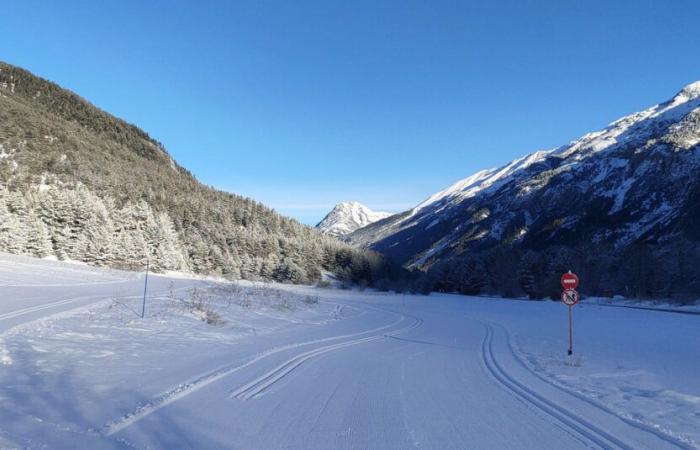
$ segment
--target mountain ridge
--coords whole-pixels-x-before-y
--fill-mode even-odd
[[[693,225],[697,220],[697,201],[692,193],[700,189],[697,180],[700,173],[700,81],[684,87],[670,100],[618,119],[600,131],[589,133],[555,149],[535,152],[497,168],[480,171],[429,197],[412,209],[358,230],[348,236],[349,241],[380,251],[408,267],[429,271],[452,259],[465,259],[470,254],[489,259],[493,253],[511,251],[519,257],[528,250],[541,254],[559,246],[564,252],[574,250],[580,260],[593,247],[616,262],[609,269],[613,279],[625,272],[623,259],[628,252],[638,248],[661,258],[677,245],[686,245],[696,259],[697,235]],[[658,273],[658,286],[634,288],[615,286],[613,282],[599,283],[590,292],[615,291],[624,294],[653,296],[670,289],[670,275]],[[532,289],[514,286],[511,291],[526,290],[540,296]],[[552,266],[549,261],[539,261],[538,266]],[[548,293],[555,288],[549,281],[547,289]],[[581,242],[589,243],[586,250]],[[689,290],[689,280],[684,287]]]

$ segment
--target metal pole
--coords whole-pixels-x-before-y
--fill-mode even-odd
[[[573,329],[572,322],[572,308],[573,307],[569,306],[568,311],[569,333],[569,344],[568,355],[571,356],[573,352],[573,332],[572,327]]]
[[[145,313],[146,299],[148,282],[149,266],[150,260],[147,258],[146,272],[144,290],[142,306],[141,318],[145,318]]]

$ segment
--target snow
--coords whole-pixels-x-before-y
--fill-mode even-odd
[[[553,153],[565,157],[575,155],[582,157],[612,148],[619,143],[623,143],[635,140],[642,140],[654,131],[654,126],[647,126],[647,122],[653,120],[658,123],[666,123],[679,121],[683,117],[700,106],[700,80],[687,86],[683,89],[670,101],[656,105],[643,111],[626,116],[613,122],[601,131],[588,134],[566,146],[554,150]]]
[[[566,309],[562,304],[436,294],[427,297],[376,292],[248,283],[241,284],[152,276],[145,319],[139,317],[143,279],[136,274],[0,254],[0,448],[255,448],[276,449],[381,448],[700,448],[699,406],[700,402],[699,316],[625,308],[585,302],[574,308],[574,358],[566,357]],[[220,321],[205,324],[203,310],[218,314]]]
[[[330,234],[336,236],[344,236],[349,234],[358,229],[393,215],[391,213],[374,211],[359,202],[352,201],[350,202],[342,202],[336,205],[330,213],[326,215],[322,221],[316,227],[325,234]]]
[[[419,204],[414,210],[419,210],[458,193],[462,193],[466,196],[477,192],[482,182],[492,176],[496,169],[487,169],[478,172],[469,177],[455,183],[446,189],[431,196]]]
[[[689,84],[680,91],[675,98],[680,101],[693,99],[699,97],[700,97],[700,80]]]
[[[425,230],[428,230],[441,222],[440,221],[439,219],[433,219],[425,228]]]
[[[637,180],[634,178],[627,178],[617,189],[614,196],[614,201],[613,205],[607,214],[611,215],[618,212],[623,208],[624,204],[624,200],[627,193],[632,186]]]
[[[16,151],[17,150],[13,148],[8,151],[10,152],[6,152],[3,144],[0,144],[0,160],[8,160],[9,164],[13,171],[17,169],[18,165],[18,164],[13,158]]]
[[[172,157],[168,157],[169,161],[169,164],[172,170],[176,172],[178,171],[176,162],[175,161]]]
[[[628,222],[625,226],[626,232],[619,242],[622,243],[628,242],[639,237],[659,223],[670,220],[676,212],[668,202],[662,201],[659,206],[643,215],[638,221]]]
[[[0,82],[0,88],[6,90],[9,88],[10,92],[13,93],[15,92],[15,83],[2,82],[1,84]]]
[[[425,252],[419,255],[417,259],[409,265],[409,268],[418,266],[423,264],[433,256],[446,248],[449,243],[451,235],[448,235],[448,237],[444,238],[437,242]]]
[[[508,164],[498,169],[488,169],[480,171],[469,177],[463,180],[458,181],[448,188],[433,195],[418,205],[413,211],[415,212],[432,205],[445,199],[452,199],[456,198],[460,200],[473,197],[485,189],[494,186],[498,182],[534,164],[543,160],[549,155],[550,151],[538,151],[515,160]]]

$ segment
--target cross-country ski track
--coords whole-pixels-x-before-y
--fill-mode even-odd
[[[256,296],[319,296],[319,303],[288,308],[222,307],[226,324],[211,326],[167,306],[167,297],[219,283],[155,276],[149,293],[150,315],[142,320],[130,311],[140,305],[143,279],[133,274],[76,267],[61,273],[61,263],[24,261],[16,280],[4,279],[0,316],[0,398],[6,406],[0,413],[0,448],[130,448],[353,449],[576,448],[631,449],[698,448],[693,427],[696,383],[685,373],[693,360],[673,367],[674,356],[661,353],[659,339],[675,342],[697,328],[696,316],[587,306],[577,309],[575,359],[565,356],[564,307],[558,304],[442,295],[421,296],[282,286],[273,295],[256,286]],[[663,389],[653,390],[643,383],[667,360]],[[644,341],[637,332],[639,324],[666,330],[668,336]],[[673,417],[643,412],[668,407],[668,398],[678,399]],[[649,348],[647,353],[631,354],[629,338]],[[28,282],[27,270],[50,275]],[[598,385],[610,386],[611,392],[594,391]],[[617,336],[609,324],[628,331]],[[699,338],[691,332],[689,346]],[[686,380],[690,391],[680,394]],[[647,410],[635,409],[640,400]],[[623,393],[627,403],[616,402]],[[6,267],[0,273],[14,273]]]

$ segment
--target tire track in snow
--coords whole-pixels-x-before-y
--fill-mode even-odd
[[[575,435],[579,436],[600,448],[607,449],[614,449],[633,450],[633,448],[587,420],[559,406],[553,402],[538,394],[523,384],[519,382],[505,371],[495,358],[493,350],[493,327],[489,324],[484,324],[486,328],[486,335],[482,342],[481,355],[484,365],[491,376],[495,381],[527,404],[537,408],[563,425]]]
[[[393,312],[400,318],[386,325],[361,332],[324,338],[285,345],[269,349],[261,353],[244,363],[238,362],[201,374],[192,380],[181,384],[152,399],[146,403],[138,406],[131,412],[118,419],[105,424],[102,429],[102,435],[111,436],[145,418],[170,404],[175,402],[207,386],[246,368],[250,367],[263,360],[275,354],[286,351],[297,349],[306,346],[342,339],[352,338],[372,333],[379,333],[392,327],[405,320],[407,316]],[[411,326],[395,331],[400,332],[420,325],[423,320],[417,319]],[[371,337],[383,338],[384,334],[379,334]],[[390,311],[380,310],[384,312]]]
[[[683,449],[690,450],[694,448],[687,443],[666,434],[645,424],[636,421],[619,414],[610,408],[584,395],[572,390],[566,388],[548,379],[531,368],[515,350],[511,335],[504,326],[498,325],[504,332],[507,338],[508,348],[511,354],[518,364],[542,381],[563,392],[579,399],[604,412],[616,417],[627,424],[639,430],[650,434],[672,445]]]

